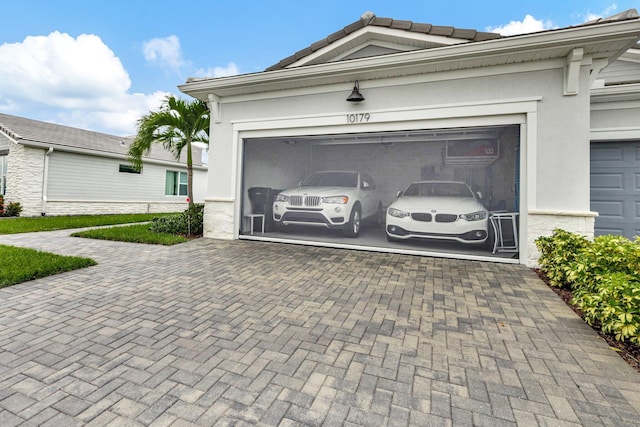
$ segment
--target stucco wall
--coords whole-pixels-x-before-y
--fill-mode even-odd
[[[592,104],[591,113],[591,128],[595,130],[599,129],[632,128],[640,129],[640,100],[633,102],[612,102],[596,103]]]
[[[364,132],[383,129],[375,121],[376,114],[397,110],[410,112],[421,108],[434,109],[476,104],[482,106],[468,116],[476,122],[490,125],[499,118],[486,113],[492,102],[515,101],[519,99],[537,99],[535,112],[523,118],[523,138],[521,152],[523,177],[521,183],[524,201],[520,208],[523,230],[522,243],[534,256],[525,256],[525,263],[533,264],[536,252],[530,249],[538,235],[549,234],[560,224],[566,225],[570,231],[593,234],[593,219],[590,215],[589,174],[589,137],[590,133],[589,66],[581,67],[577,95],[564,95],[564,61],[539,63],[538,67],[524,66],[497,67],[479,72],[472,70],[370,81],[360,81],[360,88],[366,100],[356,106],[344,101],[351,89],[351,85],[335,85],[318,88],[317,93],[305,88],[305,93],[285,92],[252,100],[222,100],[222,120],[212,126],[208,183],[208,210],[226,212],[227,217],[216,216],[217,223],[205,228],[207,237],[229,237],[229,231],[219,234],[216,230],[233,230],[237,225],[220,223],[231,215],[228,201],[237,198],[239,173],[243,153],[234,138],[234,122],[240,130],[244,123],[261,120],[274,122],[273,136],[286,135],[291,131],[281,127],[281,121],[297,117],[309,123],[309,132],[313,134]],[[345,122],[342,126],[323,127],[323,117],[360,112],[371,113],[372,121],[355,127]],[[421,122],[422,128],[459,127],[462,122],[459,118],[448,121],[426,119]],[[544,216],[544,220],[529,217],[528,210],[555,212]],[[402,126],[401,117],[398,123],[383,124],[397,131]]]

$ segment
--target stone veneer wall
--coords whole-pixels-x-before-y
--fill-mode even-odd
[[[203,217],[204,227],[203,233],[205,237],[229,240],[234,239],[234,210],[235,200],[205,200],[204,219]]]
[[[561,229],[582,235],[592,240],[594,236],[594,226],[596,213],[590,212],[577,212],[573,213],[569,212],[541,211],[529,211],[528,216],[528,234],[526,242],[528,251],[528,256],[526,262],[528,267],[534,267],[538,266],[537,261],[540,255],[535,244],[535,240],[540,236],[548,236],[552,234],[554,229]]]
[[[44,159],[46,150],[29,147],[19,144],[11,144],[8,159],[7,192],[5,199],[6,202],[19,202],[22,206],[22,216],[33,216],[41,214]]]
[[[181,212],[188,208],[187,202],[173,203],[149,202],[129,202],[107,201],[49,201],[46,205],[46,215],[54,215],[111,214],[138,213],[150,213]]]

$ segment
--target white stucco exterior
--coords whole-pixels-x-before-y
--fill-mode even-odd
[[[289,68],[252,75],[193,81],[179,87],[183,92],[208,102],[214,118],[211,127],[210,166],[205,215],[205,237],[236,240],[241,219],[240,205],[246,202],[241,194],[243,143],[248,138],[285,137],[457,128],[477,126],[516,125],[520,126],[520,234],[522,242],[518,262],[535,266],[537,255],[534,242],[537,237],[549,234],[558,227],[592,236],[595,213],[590,211],[589,169],[589,142],[593,135],[591,120],[599,127],[637,127],[637,105],[617,108],[609,114],[606,110],[592,112],[590,90],[594,73],[606,58],[631,45],[640,37],[640,22],[634,20],[621,23],[551,32],[377,57]],[[345,102],[355,79],[367,100],[358,104]],[[367,120],[349,120],[349,114],[366,114]]]

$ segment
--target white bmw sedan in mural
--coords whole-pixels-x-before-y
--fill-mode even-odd
[[[422,181],[412,183],[406,190],[400,193],[398,199],[389,206],[386,217],[386,233],[389,241],[396,241],[413,238],[436,239],[478,244],[486,241],[488,234],[488,212],[479,200],[479,195],[475,194],[468,185],[462,182],[450,181]]]
[[[301,182],[299,187],[282,191],[277,195],[273,205],[273,218],[277,228],[282,229],[287,226],[294,225],[316,226],[332,229],[343,229],[345,236],[356,237],[360,234],[360,230],[363,220],[372,219],[381,219],[381,205],[373,179],[368,175],[360,172],[350,171],[325,171],[314,173]]]

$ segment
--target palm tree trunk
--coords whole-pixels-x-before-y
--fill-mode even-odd
[[[193,191],[193,181],[192,152],[191,137],[187,135],[187,142],[186,146],[187,150],[187,175],[188,181],[187,183],[188,187],[187,192],[188,190],[188,198],[189,208],[192,208],[194,204]]]

